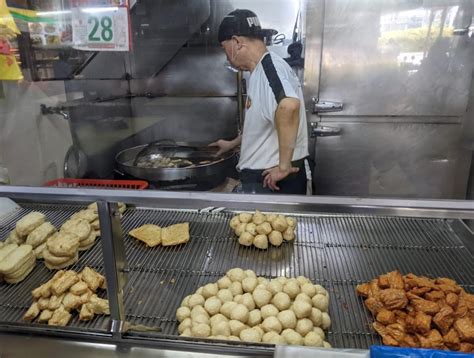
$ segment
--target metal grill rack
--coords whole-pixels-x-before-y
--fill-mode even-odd
[[[330,294],[330,312],[332,323],[327,339],[335,347],[366,348],[381,341],[371,327],[372,318],[355,292],[355,286],[380,274],[396,269],[404,273],[412,272],[419,275],[452,277],[469,292],[474,292],[474,274],[473,257],[454,230],[451,220],[341,215],[292,215],[298,219],[297,241],[284,244],[279,248],[271,247],[266,251],[240,246],[227,223],[234,214],[229,212],[207,213],[190,210],[163,210],[144,208],[129,208],[122,219],[125,250],[129,268],[128,282],[124,290],[126,318],[130,323],[162,328],[161,335],[177,337],[175,311],[184,297],[206,283],[217,281],[229,268],[238,267],[254,270],[258,275],[270,278],[282,275],[292,277],[303,275],[327,288]],[[30,291],[53,275],[39,262],[33,273],[19,285],[0,284],[0,321],[19,325],[23,314],[31,302]],[[191,239],[186,245],[149,248],[125,234],[132,229],[148,222],[163,226],[189,221]],[[57,228],[82,206],[25,204],[22,209],[0,221],[0,239],[4,238],[20,218],[33,210],[40,210]],[[99,243],[80,256],[80,260],[72,269],[81,270],[86,264],[103,273],[101,247]],[[102,331],[107,327],[108,317],[99,316],[90,322],[79,322],[76,317],[65,329],[73,328],[81,330]],[[156,333],[139,333],[152,336]]]
[[[270,278],[282,275],[292,277],[303,275],[327,288],[331,296],[330,311],[332,323],[328,336],[329,342],[336,347],[366,348],[381,341],[371,327],[372,318],[355,292],[356,285],[369,280],[383,273],[397,269],[404,273],[412,272],[416,274],[435,277],[444,276],[453,278],[470,292],[474,291],[474,276],[473,257],[450,226],[450,221],[437,219],[420,219],[345,215],[323,216],[293,215],[298,219],[297,240],[292,243],[285,243],[279,248],[271,247],[266,251],[240,246],[228,225],[232,213],[209,214],[192,211],[174,211],[137,209],[128,211],[124,218],[123,227],[125,233],[131,229],[147,223],[153,223],[164,226],[179,222],[190,221],[191,241],[185,245],[165,248],[161,247],[151,249],[124,235],[127,259],[130,267],[129,281],[124,292],[127,321],[152,326],[160,326],[164,335],[177,335],[177,322],[175,318],[175,311],[184,297],[206,283],[217,281],[229,268],[238,267],[254,270],[258,275]]]
[[[35,288],[49,280],[53,276],[55,271],[51,271],[46,268],[42,260],[37,260],[36,266],[26,279],[20,283],[15,285],[10,285],[3,282],[0,285],[0,321],[14,325],[24,325],[22,318],[27,309],[32,303],[31,291]],[[24,216],[33,211],[39,211],[45,214],[50,222],[58,229],[72,215],[84,207],[73,205],[24,204],[20,210],[5,217],[0,220],[0,240],[4,240],[8,236],[9,232],[15,228],[16,222]],[[87,251],[79,252],[79,261],[74,265],[68,268],[80,272],[86,265],[102,273],[104,272],[101,246],[99,238],[93,247]],[[88,322],[81,322],[78,318],[78,314],[74,314],[68,326],[54,329],[72,329],[82,331],[107,331],[109,318],[106,316],[98,315]],[[42,324],[33,324],[34,326],[51,329],[52,328]]]

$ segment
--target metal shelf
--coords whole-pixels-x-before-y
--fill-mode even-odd
[[[474,292],[474,277],[473,256],[452,226],[456,220],[334,214],[315,215],[311,214],[294,215],[298,221],[297,241],[264,250],[240,246],[228,225],[233,212],[209,213],[186,209],[128,208],[122,219],[123,236],[128,268],[128,281],[124,289],[125,319],[131,323],[162,328],[161,334],[139,332],[141,338],[171,337],[179,343],[175,311],[184,297],[208,282],[216,282],[229,268],[238,267],[254,270],[258,275],[270,278],[282,275],[293,277],[303,275],[327,288],[330,294],[330,312],[332,323],[327,339],[336,348],[366,348],[381,341],[371,327],[372,317],[364,307],[362,299],[356,296],[355,288],[358,283],[365,282],[382,273],[397,269],[404,273],[412,272],[419,275],[452,277],[469,292]],[[0,318],[8,324],[20,324],[22,315],[31,303],[30,291],[53,275],[39,262],[31,275],[19,285],[0,284]],[[190,222],[191,240],[184,246],[149,248],[125,234],[132,229],[149,222],[164,226],[186,221]],[[23,204],[23,209],[0,220],[0,239],[4,238],[14,226],[17,220],[32,210],[40,210],[57,228],[82,206],[73,205],[49,205]],[[99,242],[90,250],[80,254],[80,260],[72,269],[80,270],[87,265],[104,272],[101,246]],[[80,322],[75,318],[66,329],[73,328],[90,331],[106,331],[109,323],[108,317],[100,316],[88,323]]]

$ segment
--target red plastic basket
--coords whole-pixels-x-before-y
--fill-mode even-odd
[[[79,187],[86,188],[115,189],[129,189],[142,190],[148,188],[148,182],[140,180],[114,180],[92,179],[82,179],[64,178],[53,180],[44,184],[44,186],[52,187],[69,188],[75,188]]]

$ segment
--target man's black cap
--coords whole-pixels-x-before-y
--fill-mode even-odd
[[[218,37],[219,43],[230,39],[234,36],[241,36],[254,37],[263,39],[266,35],[268,31],[263,29],[257,16],[254,12],[244,9],[237,9],[226,15],[219,26]]]

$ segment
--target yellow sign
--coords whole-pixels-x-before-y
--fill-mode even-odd
[[[19,80],[23,79],[23,75],[14,55],[12,54],[9,40],[15,38],[20,32],[17,27],[4,0],[0,0],[0,80]]]

